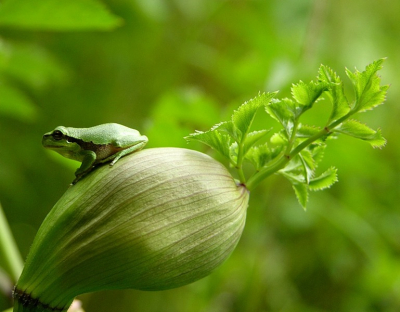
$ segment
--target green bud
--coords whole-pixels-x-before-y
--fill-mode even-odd
[[[35,238],[22,273],[14,292],[15,303],[13,312],[66,311],[73,300],[79,294],[107,289],[118,289],[163,290],[185,285],[208,275],[229,256],[239,240],[244,226],[249,195],[245,187],[237,184],[223,165],[206,155],[192,150],[175,148],[157,148],[143,150],[120,159],[112,168],[105,164],[69,188],[46,217]]]

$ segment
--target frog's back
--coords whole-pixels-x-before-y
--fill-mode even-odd
[[[73,136],[85,142],[91,142],[95,144],[111,144],[116,141],[123,137],[131,136],[136,135],[138,131],[116,123],[109,123],[87,128],[70,128],[69,131]]]

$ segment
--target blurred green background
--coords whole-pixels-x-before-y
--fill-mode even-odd
[[[341,311],[363,312],[376,311],[400,311],[400,153],[399,130],[400,110],[396,99],[400,98],[400,0],[342,0],[246,0],[106,0],[101,7],[93,0],[72,0],[68,1],[40,0],[31,8],[28,0],[9,0],[0,2],[0,199],[21,252],[26,256],[38,227],[53,205],[68,187],[79,164],[47,152],[41,146],[41,136],[59,125],[86,127],[108,122],[117,122],[139,130],[149,137],[151,147],[176,146],[196,149],[218,157],[205,147],[187,142],[182,137],[196,130],[206,130],[219,121],[228,119],[233,109],[259,92],[280,90],[280,96],[290,96],[291,83],[315,78],[320,63],[330,66],[345,80],[344,67],[362,70],[369,63],[381,57],[388,57],[381,75],[384,84],[392,84],[385,105],[358,117],[372,127],[380,127],[388,142],[383,150],[374,150],[368,144],[345,137],[330,142],[323,165],[339,167],[339,182],[327,191],[312,193],[306,213],[300,207],[288,182],[279,176],[271,177],[251,194],[247,223],[240,243],[230,258],[216,272],[200,281],[178,289],[163,292],[117,291],[88,294],[81,297],[86,311],[242,312],[269,311],[306,312]],[[0,311],[10,306],[10,299],[0,291]],[[318,122],[321,112],[316,109],[308,118]],[[7,289],[7,280],[0,271],[0,286]],[[264,115],[262,121],[273,122]]]

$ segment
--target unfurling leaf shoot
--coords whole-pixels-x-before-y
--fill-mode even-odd
[[[186,137],[187,140],[194,140],[201,141],[222,154],[237,171],[240,184],[245,185],[250,190],[254,189],[260,182],[272,174],[280,174],[290,181],[300,204],[305,208],[308,200],[310,190],[315,191],[328,188],[337,181],[337,171],[333,166],[320,174],[315,173],[323,157],[325,147],[328,139],[343,134],[366,141],[373,147],[383,147],[386,142],[379,129],[375,130],[352,118],[356,113],[370,110],[384,102],[388,86],[380,86],[380,78],[376,73],[382,68],[383,58],[368,65],[363,73],[358,71],[352,72],[346,69],[346,73],[353,86],[354,92],[354,101],[350,103],[345,93],[342,81],[334,71],[325,65],[321,65],[318,72],[317,80],[306,83],[302,81],[292,85],[291,92],[292,98],[276,99],[277,92],[271,93],[262,93],[241,105],[233,114],[231,120],[217,124],[208,131],[198,131]],[[326,108],[331,110],[329,117],[324,126],[305,125],[300,122],[302,114],[313,107],[317,102],[321,100],[323,96],[328,98],[332,104]],[[266,113],[280,124],[283,129],[273,133],[269,132],[271,127],[266,124],[263,130],[250,130],[256,114],[262,106]],[[248,178],[243,169],[243,164],[246,160],[255,168]]]

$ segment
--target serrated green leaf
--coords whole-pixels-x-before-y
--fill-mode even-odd
[[[227,133],[228,135],[236,141],[239,141],[240,139],[240,134],[234,125],[232,121],[224,121],[226,122],[222,122],[215,125],[210,129],[211,131],[218,130],[218,131]]]
[[[302,124],[299,124],[298,129],[297,127],[296,137],[301,138],[307,138],[311,137],[315,135],[321,131],[321,128],[316,126],[310,126]]]
[[[322,64],[319,69],[318,79],[322,81],[328,82],[331,86],[327,93],[332,103],[332,111],[328,123],[332,121],[338,120],[340,118],[344,116],[350,111],[350,107],[347,99],[345,95],[344,90],[343,84],[341,80],[332,69]]]
[[[237,142],[233,142],[229,147],[229,156],[231,160],[231,165],[237,166],[238,152],[238,144]]]
[[[293,183],[302,183],[309,184],[314,177],[317,166],[320,161],[321,161],[325,144],[314,144],[303,150],[292,159],[286,166],[278,172],[283,175]]]
[[[243,155],[246,155],[249,149],[256,143],[267,135],[270,131],[271,130],[263,130],[255,131],[248,133],[248,135],[246,137],[243,148]]]
[[[286,146],[288,141],[286,136],[283,130],[279,132],[273,134],[270,139],[271,145],[273,145],[273,147],[284,146]]]
[[[239,141],[244,138],[245,138],[250,129],[250,127],[253,121],[257,111],[260,107],[268,104],[272,99],[275,96],[276,92],[274,93],[264,93],[260,94],[254,98],[244,103],[236,110],[234,112],[232,116],[232,122],[235,127],[240,131],[241,136]]]
[[[307,184],[309,183],[311,179],[314,175],[315,166],[315,162],[312,156],[312,153],[308,149],[304,149],[299,153],[299,157],[301,161],[302,164],[304,177]]]
[[[230,159],[230,139],[229,135],[222,133],[217,130],[210,130],[205,132],[198,131],[184,138],[190,140],[194,140],[199,141],[207,145],[216,150],[229,159]]]
[[[258,170],[265,166],[272,159],[274,155],[274,151],[266,144],[263,144],[263,145],[251,147],[246,154],[245,158],[253,164],[256,169],[257,170]]]
[[[353,74],[350,70],[346,69],[346,74],[350,79],[354,87],[356,99],[352,108],[353,112],[362,112],[373,109],[375,107],[383,103],[385,99],[388,86],[380,86],[381,78],[377,75],[377,71],[380,70],[385,59],[380,59],[370,64],[366,67],[365,71],[361,72],[356,70]]]
[[[292,159],[286,167],[278,172],[278,173],[282,175],[290,181],[295,192],[297,198],[299,202],[304,209],[306,208],[306,204],[308,200],[308,196],[307,165],[305,165],[306,160],[302,156],[297,155],[296,157]],[[311,161],[310,159],[307,160]]]
[[[337,169],[333,167],[331,167],[319,176],[312,179],[311,180],[309,184],[309,189],[313,191],[324,190],[322,189],[330,188],[334,183],[338,181],[337,176]]]
[[[284,128],[288,137],[290,137],[293,129],[296,116],[295,115],[295,111],[296,109],[294,101],[286,98],[281,100],[274,100],[270,102],[270,104],[265,107],[266,111],[271,117],[279,122]]]
[[[334,131],[354,137],[365,141],[369,143],[374,147],[383,147],[386,143],[386,139],[382,135],[380,129],[376,131],[363,124],[356,120],[347,120],[337,127]]]
[[[298,83],[292,85],[291,92],[293,97],[297,102],[303,106],[301,109],[300,113],[302,113],[306,110],[312,107],[313,104],[319,99],[323,92],[328,90],[330,84],[324,81],[320,81],[316,82],[312,81],[309,83],[304,83],[302,80]]]
[[[283,175],[293,183],[306,183],[305,175],[304,170],[303,163],[299,155],[296,155],[284,168],[278,171],[278,173]]]
[[[297,173],[294,171],[288,171],[283,170],[279,171],[279,175],[280,174],[290,181],[293,184],[306,184],[306,183],[304,179],[304,174],[302,173]]]
[[[315,144],[310,146],[309,148],[312,154],[312,158],[314,159],[314,163],[315,169],[317,168],[319,163],[321,162],[323,158],[326,145],[325,143],[321,143],[319,144]]]
[[[306,184],[300,183],[295,183],[297,184],[292,184],[292,186],[295,192],[297,198],[303,209],[306,209],[306,205],[308,201],[308,187]]]
[[[73,30],[110,30],[120,25],[122,20],[109,12],[101,2],[93,0],[38,0],[34,1],[28,0],[6,0],[1,2],[0,11],[0,25],[35,30],[54,30],[58,31]]]

